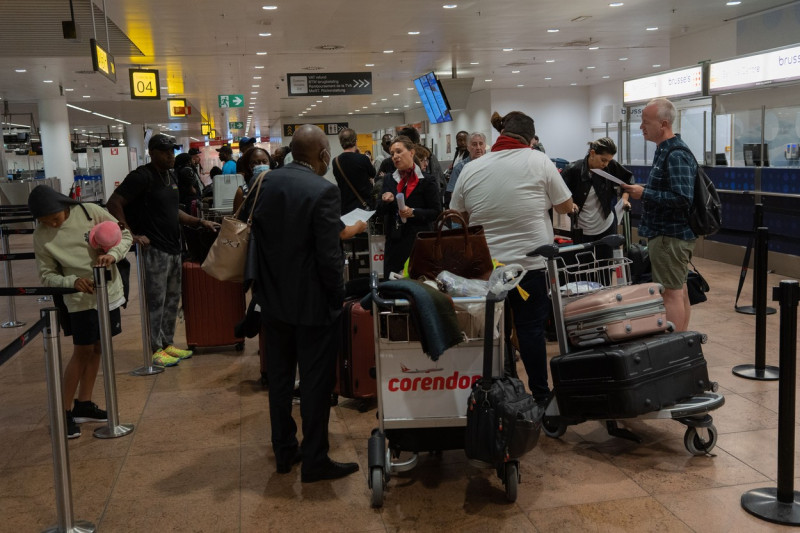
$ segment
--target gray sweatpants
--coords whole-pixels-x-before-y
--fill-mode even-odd
[[[180,254],[170,254],[148,246],[143,253],[146,277],[146,295],[149,314],[151,341],[151,350],[155,352],[173,343],[177,314],[180,302],[181,292],[181,270],[182,264]]]

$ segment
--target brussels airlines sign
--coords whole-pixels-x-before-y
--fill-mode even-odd
[[[709,91],[715,93],[737,89],[747,88],[793,80],[800,79],[800,45],[795,45],[791,47],[710,64],[710,74]]]
[[[692,67],[627,81],[623,85],[623,102],[627,104],[647,101],[659,97],[678,97],[698,95],[702,94],[702,66]]]

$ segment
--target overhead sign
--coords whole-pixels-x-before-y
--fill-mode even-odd
[[[642,102],[661,97],[693,96],[702,94],[702,66],[698,66],[677,70],[637,79],[625,81],[623,85],[623,100],[625,104]]]
[[[231,121],[233,122],[229,122],[229,129],[243,129],[244,127],[244,123],[239,121]]]
[[[114,57],[98,44],[96,40],[92,38],[90,41],[93,70],[99,72],[116,84],[117,78]]]
[[[294,73],[287,74],[289,96],[322,96],[353,95],[372,94],[372,72],[351,72],[349,73],[318,73],[314,74]]]
[[[218,95],[219,108],[223,108],[244,107],[244,96],[239,94],[234,94],[230,95]]]
[[[339,122],[337,123],[330,123],[312,124],[319,128],[328,135],[337,135],[343,129],[349,127],[349,122]],[[283,135],[287,137],[289,136],[293,136],[296,129],[306,124],[283,124]]]
[[[131,99],[151,99],[156,100],[160,99],[160,95],[159,74],[158,70],[138,69],[130,69],[129,72]]]
[[[191,114],[191,107],[187,105],[187,100],[182,98],[178,99],[173,98],[167,100],[168,104],[168,112],[170,118],[181,118]]]
[[[800,45],[795,45],[791,47],[720,62],[710,64],[710,73],[709,92],[716,92],[753,87],[799,79],[800,75]]]

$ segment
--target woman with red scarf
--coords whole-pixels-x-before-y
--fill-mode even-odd
[[[381,200],[377,210],[385,216],[386,240],[384,252],[384,279],[392,272],[401,272],[408,257],[418,232],[429,230],[441,211],[438,186],[434,179],[425,177],[422,171],[415,161],[416,146],[407,136],[398,136],[392,140],[389,153],[396,168],[395,172],[384,179]],[[403,193],[405,207],[399,210],[397,195]]]

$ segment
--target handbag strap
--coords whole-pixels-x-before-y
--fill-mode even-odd
[[[254,211],[256,205],[260,190],[262,181],[264,177],[268,171],[263,171],[257,178],[253,183],[252,187],[250,188],[255,190],[255,195],[252,203],[250,208],[250,212],[247,219],[247,224],[250,225],[251,223]],[[240,212],[243,208],[246,202],[242,202],[233,217],[237,219]]]
[[[463,234],[465,252],[467,257],[472,256],[472,249],[469,240],[469,234],[468,223],[458,210],[449,209],[442,212],[437,218],[435,225],[437,233],[435,252],[437,254],[437,258],[441,258],[442,250],[441,243],[442,237],[442,233],[446,220],[453,218],[460,223]]]
[[[345,181],[364,209],[368,210],[369,206],[368,205],[359,194],[350,181],[341,167],[338,155],[334,160],[336,165],[343,177]]]

